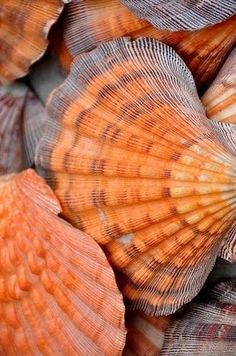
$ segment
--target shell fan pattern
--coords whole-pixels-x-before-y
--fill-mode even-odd
[[[152,37],[173,47],[184,60],[194,77],[197,87],[203,89],[214,79],[217,72],[236,43],[236,16],[216,25],[196,31],[183,31],[173,32],[166,30],[162,30],[155,28],[147,22],[138,18],[127,8],[117,0],[100,0],[99,2],[95,0],[75,0],[67,6],[61,28],[65,29],[64,30],[63,40],[59,41],[55,39],[51,44],[57,44],[57,57],[63,68],[69,72],[71,62],[75,56],[94,49],[100,44],[122,36],[129,36],[133,39],[141,37]],[[57,30],[57,38],[59,31]]]
[[[236,346],[236,281],[220,282],[207,297],[206,296],[201,300],[190,303],[176,321],[172,322],[166,331],[164,345],[160,354],[162,356],[187,356],[191,355],[196,356],[202,355],[207,356],[235,356]]]
[[[41,177],[37,176],[33,170],[28,170],[16,175],[8,175],[0,177],[0,237],[0,355],[7,355],[99,355],[120,355],[125,343],[124,308],[122,297],[117,288],[113,272],[99,246],[87,235],[77,230],[61,219],[57,217],[61,210],[57,199]]]
[[[6,84],[11,82],[18,78],[22,77],[28,73],[30,66],[44,54],[48,44],[47,38],[49,30],[60,14],[66,1],[60,0],[1,0],[0,13],[0,83]]]
[[[186,30],[195,30],[210,26],[223,21],[236,14],[236,4],[235,0],[157,0],[119,0],[140,18],[149,21],[153,26],[161,29],[165,29],[173,31]]]
[[[111,264],[124,278],[121,288],[131,307],[155,315],[170,314],[192,299],[202,287],[214,264],[225,236],[236,216],[236,158],[221,142],[206,118],[204,109],[198,97],[192,76],[184,63],[173,49],[162,43],[145,37],[132,42],[127,38],[121,38],[104,44],[74,61],[70,75],[62,85],[54,91],[49,100],[48,111],[51,118],[37,151],[36,161],[38,170],[51,185],[62,206],[63,215],[77,227],[91,235],[103,248]]]

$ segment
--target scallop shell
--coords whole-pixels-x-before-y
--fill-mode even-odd
[[[213,83],[203,96],[202,101],[206,108],[206,113],[209,119],[236,124],[236,47],[231,53],[226,62]]]
[[[17,172],[23,169],[24,163],[24,155],[22,137],[21,131],[22,127],[22,116],[25,100],[27,88],[23,84],[17,83],[11,84],[13,85],[0,86],[0,175],[10,173]]]
[[[27,95],[24,109],[23,122],[23,139],[26,158],[27,164],[30,167],[34,165],[34,160],[36,148],[39,141],[43,135],[45,125],[48,118],[46,110],[42,104],[32,91],[28,91]]]
[[[120,0],[120,2],[124,4],[140,18],[149,21],[153,26],[161,29],[165,29],[173,31],[186,30],[195,30],[210,26],[223,21],[231,16],[236,15],[236,4],[235,0],[156,0]]]
[[[206,86],[215,76],[221,66],[233,47],[236,43],[236,16],[224,22],[208,28],[191,32],[184,31],[176,32],[155,29],[146,21],[140,20],[128,9],[117,0],[87,0],[83,1],[77,0],[69,4],[66,10],[63,24],[64,34],[59,42],[58,39],[58,31],[52,43],[57,46],[56,50],[57,56],[64,70],[69,71],[72,60],[75,56],[91,50],[95,48],[100,44],[121,36],[128,35],[134,39],[140,37],[152,37],[172,46],[183,59],[193,74],[198,87]]]
[[[122,298],[117,288],[113,272],[99,246],[87,235],[73,228],[57,216],[61,211],[59,203],[50,189],[41,178],[36,175],[33,170],[28,170],[16,175],[7,175],[0,178],[1,215],[0,226],[0,253],[1,257],[0,280],[0,355],[120,355],[125,342],[124,309]]]
[[[76,226],[90,234],[103,248],[110,262],[126,279],[122,291],[133,307],[155,315],[172,313],[194,297],[202,287],[215,261],[225,234],[236,216],[236,181],[235,156],[221,144],[205,115],[204,109],[198,97],[192,76],[184,63],[171,48],[162,43],[148,38],[131,41],[125,37],[105,44],[74,61],[69,77],[51,96],[48,107],[50,120],[40,143],[36,159],[38,170],[52,186],[62,205],[64,216]]]
[[[148,316],[141,312],[135,312],[128,315],[127,327],[127,331],[126,346],[123,353],[123,356],[142,356],[146,355],[151,356],[155,356],[159,355],[164,341],[164,335],[165,331],[172,320],[171,317],[162,316],[158,317],[154,317]]]
[[[39,0],[35,1],[31,0],[1,0],[0,17],[1,26],[0,27],[0,83],[8,83],[27,74],[31,65],[43,55],[47,47],[48,42],[47,39],[48,33],[52,25],[57,19],[63,8],[64,0]]]
[[[181,316],[169,326],[165,333],[165,339],[163,348],[161,352],[161,356],[187,356],[191,355],[196,356],[202,355],[207,356],[235,356],[236,352],[236,283],[231,281],[222,283],[216,286],[211,294],[207,296],[201,301],[197,301],[189,305]]]

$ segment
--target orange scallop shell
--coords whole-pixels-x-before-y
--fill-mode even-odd
[[[236,47],[231,53],[226,62],[214,81],[209,88],[202,97],[202,101],[206,108],[206,113],[209,119],[223,122],[236,124]]]
[[[31,65],[43,55],[48,45],[47,37],[50,29],[59,16],[63,8],[65,0],[1,0],[0,15],[0,83],[8,83],[27,74]]]
[[[100,44],[111,40],[118,37],[127,35],[134,39],[140,37],[152,37],[172,46],[183,59],[193,74],[198,87],[205,87],[213,79],[229,53],[236,43],[236,16],[226,21],[208,28],[191,32],[185,31],[173,32],[157,29],[153,27],[146,21],[138,19],[129,9],[124,6],[117,0],[87,0],[83,1],[75,0],[67,6],[65,13],[62,27],[64,30],[61,40],[56,39],[56,35],[52,42],[56,48],[57,56],[64,70],[69,71],[72,60],[75,56],[91,50],[95,48]]]
[[[103,248],[110,262],[124,277],[126,281],[122,287],[122,291],[133,307],[155,315],[172,313],[194,297],[203,285],[215,261],[226,232],[236,217],[236,156],[222,144],[206,118],[204,110],[198,97],[192,76],[184,63],[171,48],[160,42],[147,38],[131,41],[125,37],[102,45],[93,51],[75,60],[69,77],[51,96],[48,107],[50,119],[38,149],[36,160],[37,168],[52,186],[62,205],[63,215],[74,224],[91,235]]]
[[[0,175],[10,173],[17,172],[23,169],[24,165],[24,153],[22,137],[22,133],[23,109],[24,107],[27,89],[23,84],[17,83],[13,83],[15,84],[0,87]]]
[[[140,18],[149,21],[154,27],[161,28],[173,31],[184,30],[194,30],[199,29],[213,25],[223,21],[236,13],[236,4],[235,0],[157,0],[120,0],[120,2],[124,4]]]
[[[191,355],[196,356],[202,355],[207,356],[234,356],[236,353],[236,285],[235,281],[222,282],[215,286],[213,290],[199,300],[189,304],[179,316],[176,320],[171,323],[165,333],[165,338],[164,345],[160,354],[162,356],[187,356]]]
[[[59,203],[50,188],[45,184],[44,180],[35,174],[33,170],[28,170],[16,175],[8,175],[0,177],[0,302],[0,355],[120,355],[125,342],[124,309],[122,298],[117,288],[113,272],[99,246],[87,235],[72,227],[57,216],[61,210]]]

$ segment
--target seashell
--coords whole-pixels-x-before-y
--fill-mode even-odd
[[[164,339],[164,335],[165,331],[172,320],[172,317],[168,316],[164,316],[156,317],[148,316],[141,312],[135,312],[128,315],[127,328],[127,332],[126,345],[122,355],[125,356],[141,356],[146,355],[151,356],[155,356],[159,355],[163,345]]]
[[[122,36],[128,35],[133,39],[141,37],[151,37],[172,46],[183,59],[191,71],[198,87],[205,87],[213,79],[233,47],[236,43],[236,16],[214,26],[200,30],[191,32],[186,31],[172,32],[165,30],[156,29],[146,21],[138,19],[132,12],[117,0],[100,0],[99,2],[95,0],[76,0],[69,4],[66,11],[63,24],[59,27],[64,29],[64,34],[60,34],[62,40],[58,40],[59,28],[55,34],[52,43],[56,47],[55,51],[58,59],[64,71],[69,72],[71,63],[74,57],[83,53],[94,49],[100,44]]]
[[[0,175],[10,173],[17,172],[23,169],[24,165],[24,154],[22,138],[21,132],[22,124],[22,114],[24,106],[27,88],[23,84],[17,83],[12,84],[4,86],[0,86]]]
[[[227,233],[225,237],[225,241],[219,254],[219,256],[226,260],[230,262],[236,262],[236,225],[234,224],[233,224]]]
[[[121,286],[122,292],[133,308],[155,315],[170,314],[192,299],[201,288],[214,264],[225,234],[235,219],[236,174],[235,165],[235,156],[221,143],[205,115],[204,109],[198,97],[193,79],[186,66],[173,49],[160,42],[146,38],[131,41],[125,37],[102,45],[93,51],[80,57],[73,62],[71,73],[65,82],[53,92],[48,104],[49,120],[45,133],[39,144],[36,156],[37,170],[49,181],[62,205],[63,215],[76,226],[90,234],[103,248],[111,264],[125,279],[125,283]]]
[[[236,4],[235,0],[195,0],[194,2],[191,0],[125,0],[119,0],[140,18],[149,21],[153,26],[161,29],[165,29],[173,31],[186,30],[196,30],[216,24],[236,14]]]
[[[210,294],[200,301],[196,301],[188,305],[183,313],[172,323],[169,326],[165,333],[165,338],[164,345],[160,354],[162,356],[187,356],[191,355],[196,356],[202,355],[207,356],[234,356],[236,353],[236,282],[229,281],[217,285]]]
[[[44,107],[32,91],[28,91],[27,95],[24,109],[23,132],[23,138],[25,153],[27,164],[30,167],[34,165],[34,160],[36,148],[39,141],[43,135],[45,125],[48,118],[47,113]]]
[[[236,47],[231,53],[223,67],[214,81],[209,88],[205,93],[202,98],[202,102],[206,108],[206,113],[209,119],[211,119],[223,122],[232,123],[236,124]]]
[[[9,355],[120,355],[125,342],[124,309],[122,298],[117,288],[113,272],[99,246],[87,235],[72,227],[57,216],[61,211],[59,203],[50,189],[41,178],[36,175],[33,170],[28,170],[16,175],[7,175],[0,178],[1,215],[0,226],[0,252],[1,256],[0,283],[1,316],[0,321],[0,355]]]
[[[30,0],[1,0],[0,17],[1,24],[0,29],[0,83],[8,83],[13,81],[18,78],[25,76],[28,72],[31,65],[43,55],[48,45],[47,37],[50,29],[60,15],[66,0],[40,0],[36,1]]]

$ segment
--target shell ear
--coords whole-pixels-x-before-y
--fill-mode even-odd
[[[36,159],[37,167],[51,184],[62,205],[63,215],[76,226],[90,234],[103,248],[114,268],[121,273],[125,281],[121,288],[131,307],[156,315],[172,313],[193,298],[202,287],[214,264],[225,234],[235,217],[236,176],[235,157],[220,141],[205,115],[204,109],[198,97],[193,78],[187,67],[173,49],[160,42],[147,38],[131,41],[127,38],[120,38],[104,44],[93,51],[75,59],[69,76],[63,84],[53,92],[48,104],[48,111],[51,118],[39,146]]]
[[[121,0],[119,1],[129,8],[137,16],[141,19],[147,20],[155,27],[173,31],[188,30],[196,30],[216,24],[223,21],[236,14],[236,5],[234,0],[197,0],[193,2],[188,0],[176,0],[172,1],[154,0]]]
[[[27,88],[25,85],[18,83],[13,84],[0,87],[0,155],[1,159],[0,166],[0,175],[17,172],[23,169],[24,165],[24,157],[22,137],[22,122],[23,112],[27,90]]]
[[[1,292],[0,349],[2,354],[33,354],[78,355],[82,353],[86,355],[121,355],[125,342],[124,311],[123,299],[116,285],[115,278],[112,270],[99,246],[87,235],[60,219],[57,215],[60,211],[60,205],[54,194],[41,177],[37,176],[33,170],[28,170],[16,175],[9,175],[0,177],[0,195],[1,209],[0,232],[1,256],[0,265],[1,271],[0,278]]]
[[[214,81],[209,88],[204,94],[202,98],[202,102],[206,108],[206,113],[209,119],[228,123],[232,123],[236,124],[236,47],[227,59],[224,65]]]
[[[48,32],[59,16],[63,8],[65,0],[45,0],[31,1],[13,0],[9,2],[8,0],[1,0],[1,16],[0,39],[1,46],[0,57],[0,83],[8,83],[13,81],[18,78],[25,76],[28,72],[31,65],[43,55],[47,47],[48,42],[47,40]]]
[[[236,348],[236,341],[235,337],[236,329],[236,321],[235,317],[236,309],[236,283],[232,281],[227,281],[216,285],[211,292],[208,290],[206,295],[197,301],[190,303],[176,319],[170,324],[165,333],[165,338],[163,347],[161,351],[161,356],[177,355],[186,356],[191,354],[196,355],[234,355]]]
[[[36,148],[40,139],[43,135],[44,129],[48,118],[47,113],[44,107],[41,103],[33,93],[33,92],[29,91],[26,98],[23,115],[23,135],[24,147],[26,159],[26,163],[28,167],[34,166],[34,161]]]

